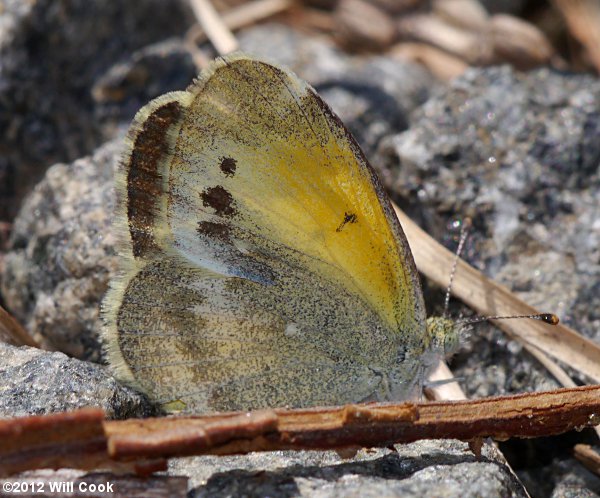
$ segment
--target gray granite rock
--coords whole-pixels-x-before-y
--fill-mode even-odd
[[[101,356],[99,337],[101,326],[99,315],[99,304],[108,284],[110,274],[116,267],[116,256],[110,224],[114,202],[113,171],[116,166],[122,146],[120,139],[98,149],[93,156],[82,158],[70,164],[57,164],[49,169],[44,179],[26,199],[15,222],[11,239],[11,251],[5,255],[4,272],[0,281],[3,298],[7,306],[41,343],[80,358],[99,360]]]
[[[104,409],[109,418],[141,417],[150,415],[156,412],[144,396],[120,384],[101,366],[73,359],[60,352],[52,353],[28,347],[15,347],[0,342],[0,418],[43,414],[70,410],[86,407],[99,407]]]
[[[473,228],[464,257],[491,277],[512,289],[527,302],[541,309],[556,312],[564,322],[596,340],[600,340],[599,298],[600,270],[600,81],[592,76],[563,74],[544,69],[526,74],[518,73],[507,67],[471,70],[413,114],[409,130],[383,142],[380,152],[389,158],[383,165],[387,185],[399,194],[401,204],[433,236],[453,247],[451,224],[456,219],[467,215],[473,219]],[[481,396],[552,387],[555,383],[525,354],[515,355],[521,348],[484,325],[474,328],[472,339],[456,359],[457,374],[467,377],[466,387],[471,395]]]
[[[464,216],[472,217],[473,229],[463,257],[486,274],[510,288],[527,302],[543,310],[557,313],[562,321],[596,341],[600,341],[600,252],[600,80],[591,76],[559,73],[544,69],[525,74],[516,72],[508,67],[471,70],[411,115],[409,131],[382,140],[379,158],[388,156],[379,166],[389,189],[396,192],[400,205],[431,234],[452,249],[456,246],[454,222]],[[517,344],[489,325],[481,324],[475,327],[452,363],[453,372],[464,379],[463,385],[471,398],[560,387],[555,380]],[[529,463],[538,471],[519,470],[532,494],[564,496],[584,494],[600,486],[600,480],[590,475],[584,481],[571,471],[580,465],[567,457],[567,446],[555,461],[572,462],[568,465],[543,463],[543,447],[531,442]],[[443,296],[439,289],[429,289],[426,293],[430,313],[440,313]],[[471,312],[457,305],[454,314]]]
[[[536,491],[535,496],[547,496],[553,498],[595,498],[600,496],[600,479],[574,459],[557,456],[546,465],[534,467],[517,472],[524,485],[529,489]]]
[[[191,83],[198,73],[194,60],[185,43],[179,38],[172,38],[143,47],[120,59],[95,80],[91,92],[94,101],[93,118],[101,129],[103,136],[110,137],[117,136],[122,133],[123,128],[127,128],[132,118],[140,108],[154,98],[170,91],[183,90]]]
[[[457,441],[423,441],[406,445],[395,445],[395,452],[388,449],[361,450],[352,459],[345,459],[334,452],[290,452],[256,453],[244,456],[226,457],[200,457],[176,459],[170,462],[169,474],[184,474],[190,476],[193,489],[190,495],[196,497],[255,496],[285,497],[289,496],[324,497],[350,496],[355,497],[405,496],[458,497],[516,497],[527,496],[519,482],[507,468],[492,445],[484,445],[483,457],[479,462],[465,444]]]
[[[71,161],[91,151],[106,139],[93,118],[94,104],[90,90],[97,78],[119,59],[148,44],[184,32],[194,21],[187,0],[141,0],[133,2],[125,0],[39,0],[35,1],[5,0],[0,7],[0,127],[0,221],[15,214],[17,201],[42,175],[47,166],[60,161]]]

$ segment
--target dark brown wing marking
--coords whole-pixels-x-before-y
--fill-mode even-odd
[[[338,227],[337,226],[336,232],[341,232],[348,223],[357,223],[357,215],[354,213],[345,212],[344,214],[344,218]]]
[[[216,186],[207,188],[200,194],[204,206],[213,208],[217,216],[231,216],[237,213],[234,204],[232,194],[222,186],[218,185]]]
[[[181,118],[182,108],[178,102],[169,102],[154,111],[145,121],[141,129],[134,138],[134,146],[128,164],[123,165],[127,173],[127,213],[129,230],[131,235],[133,253],[135,257],[141,257],[158,249],[154,239],[153,228],[155,219],[160,209],[158,203],[162,196],[162,176],[159,172],[160,164],[166,157],[169,152],[168,138],[166,131]]]
[[[228,157],[223,157],[221,161],[220,168],[223,173],[229,177],[234,177],[237,166],[237,162],[234,158]]]

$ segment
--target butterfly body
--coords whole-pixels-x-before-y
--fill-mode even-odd
[[[427,330],[419,280],[408,245],[379,181],[352,137],[314,90],[291,72],[238,53],[216,61],[187,91],[168,94],[152,101],[137,114],[128,136],[127,150],[117,177],[118,203],[116,225],[120,239],[121,268],[104,302],[108,356],[118,375],[168,408],[197,412],[253,409],[262,407],[331,405],[370,400],[398,400],[410,397],[417,391],[432,352],[437,354],[437,343]]]

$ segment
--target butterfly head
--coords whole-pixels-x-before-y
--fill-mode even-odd
[[[426,322],[428,337],[429,335],[431,349],[442,354],[446,357],[453,355],[458,349],[460,344],[461,338],[466,331],[466,327],[459,322],[445,317],[429,317]]]

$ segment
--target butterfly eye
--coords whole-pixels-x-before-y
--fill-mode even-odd
[[[406,346],[402,345],[398,348],[398,349],[396,357],[396,363],[399,364],[404,362],[406,358]]]
[[[457,327],[456,322],[450,319],[442,317],[429,317],[427,320],[427,329],[433,349],[436,349],[446,356],[454,354],[458,348],[460,340],[460,327]]]
[[[445,356],[450,356],[457,352],[460,342],[459,337],[460,333],[457,333],[456,329],[453,324],[452,330],[447,330],[445,335],[443,339],[443,347]]]

